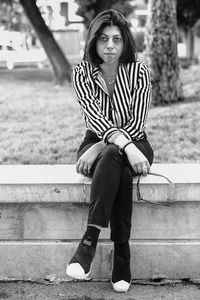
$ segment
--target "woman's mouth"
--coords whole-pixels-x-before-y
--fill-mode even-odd
[[[114,56],[116,54],[112,53],[105,53],[105,55],[110,56]]]

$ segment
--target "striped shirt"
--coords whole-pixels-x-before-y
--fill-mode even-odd
[[[119,66],[112,98],[109,94],[100,68],[92,65],[89,61],[82,61],[73,69],[72,82],[74,88],[86,123],[86,128],[90,129],[98,135],[102,139],[106,141],[111,135],[120,131],[122,133],[130,140],[139,140],[143,138],[146,125],[146,121],[151,99],[151,87],[149,71],[147,65],[142,61],[137,61],[133,63],[121,64]]]

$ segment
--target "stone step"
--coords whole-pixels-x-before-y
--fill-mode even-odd
[[[0,204],[0,240],[58,240],[81,239],[87,225],[88,204],[80,203],[48,203],[16,203]],[[189,240],[196,239],[200,239],[200,202],[187,202],[177,202],[170,206],[156,205],[145,203],[133,203],[132,224],[131,239],[185,239]],[[110,229],[103,229],[99,238],[106,239],[110,238]]]
[[[0,280],[9,280],[13,279],[24,280],[31,280],[42,279],[51,276],[64,281],[72,279],[65,274],[66,266],[73,254],[78,244],[76,241],[63,242],[59,241],[47,241],[43,242],[23,241],[10,242],[0,242],[0,261],[1,267],[0,276]],[[196,279],[200,279],[200,241],[174,240],[167,241],[153,240],[141,240],[136,241],[132,240],[130,243],[131,249],[131,267],[132,279],[156,279],[160,278],[181,279],[185,278]],[[92,265],[91,278],[97,280],[109,280],[112,270],[113,245],[107,241],[101,241],[98,246],[95,258]]]

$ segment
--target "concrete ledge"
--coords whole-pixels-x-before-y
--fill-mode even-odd
[[[67,165],[0,165],[0,184],[66,184],[72,184],[89,183],[92,181],[90,179],[81,175],[76,173],[75,164]],[[168,177],[175,183],[200,183],[200,179],[198,175],[200,170],[200,164],[191,164],[153,164],[150,171],[154,172],[159,173]],[[144,184],[151,183],[166,183],[165,179],[158,177],[150,176],[143,177],[142,181]]]
[[[2,165],[0,168],[0,202],[55,202],[89,202],[91,179],[76,173],[75,165]],[[150,175],[141,178],[141,193],[143,197],[151,201],[158,202],[164,202],[169,198],[169,194],[173,201],[200,201],[200,164],[154,164],[151,168],[151,172],[160,174],[166,176],[173,182],[174,186],[172,192],[169,189],[169,184],[164,178]],[[134,178],[133,183],[133,201],[137,201],[136,192],[136,184],[137,178]]]
[[[27,165],[1,165],[0,171],[0,279],[12,278],[19,279],[33,279],[44,278],[49,275],[53,274],[57,277],[67,281],[65,273],[66,264],[73,254],[86,227],[91,180],[76,173],[75,165],[37,165],[33,166]],[[140,190],[143,197],[155,203],[159,202],[163,205],[170,195],[172,202],[169,206],[151,204],[144,202],[138,202],[136,195],[136,187],[137,177],[133,181],[133,202],[132,229],[130,242],[131,246],[133,279],[150,279],[158,277],[173,279],[190,278],[200,280],[200,164],[153,164],[151,172],[167,176],[173,183],[173,188],[164,178],[150,175],[141,178]],[[109,239],[110,229],[103,229],[100,236],[100,241],[93,267],[92,279],[109,279],[112,268],[112,245]]]

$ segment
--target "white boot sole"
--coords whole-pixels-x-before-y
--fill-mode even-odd
[[[123,293],[129,292],[128,291],[130,287],[131,283],[131,282],[129,283],[123,280],[117,282],[115,283],[114,283],[111,281],[113,288],[116,292]]]
[[[89,279],[88,277],[90,273],[90,271],[87,273],[85,273],[83,269],[79,263],[74,263],[67,265],[66,272],[67,275],[76,279],[83,280]]]

